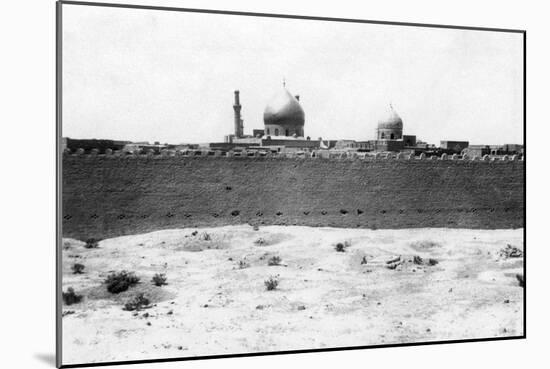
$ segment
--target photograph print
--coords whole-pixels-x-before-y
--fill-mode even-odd
[[[57,361],[62,366],[202,358],[518,338],[525,338],[525,212],[524,31],[410,24],[201,10],[61,2],[57,2],[58,212]]]

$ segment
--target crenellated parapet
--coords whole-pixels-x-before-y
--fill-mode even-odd
[[[156,151],[152,149],[137,151],[130,151],[106,149],[103,153],[98,149],[85,150],[80,148],[72,151],[68,150],[63,151],[63,156],[90,158],[106,158],[151,159],[160,160],[168,158],[214,158],[222,160],[232,158],[269,159],[319,160],[352,161],[397,161],[456,162],[505,163],[524,162],[524,156],[514,155],[494,156],[484,155],[484,157],[452,154],[454,155],[443,154],[439,156],[428,156],[424,153],[417,155],[410,153],[382,153],[344,152],[321,150],[306,152],[279,152],[252,150],[232,151],[210,150],[206,149],[200,150],[168,150]]]

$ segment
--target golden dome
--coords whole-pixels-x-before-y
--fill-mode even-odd
[[[270,101],[267,105],[264,111],[264,124],[284,126],[303,126],[305,121],[305,114],[299,102],[287,89],[283,87]]]

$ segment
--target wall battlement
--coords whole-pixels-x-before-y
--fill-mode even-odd
[[[456,154],[452,155],[443,154],[440,158],[436,156],[426,157],[424,153],[416,157],[412,154],[394,153],[378,153],[374,155],[369,155],[365,153],[349,152],[333,152],[321,150],[317,151],[298,153],[292,152],[262,153],[258,151],[230,151],[226,152],[219,150],[165,150],[159,153],[155,153],[153,149],[146,153],[139,153],[107,150],[101,155],[98,150],[94,149],[87,153],[82,149],[78,149],[73,153],[64,152],[64,156],[80,157],[137,158],[160,158],[158,159],[173,157],[212,157],[221,158],[236,157],[259,158],[322,159],[334,159],[363,160],[367,161],[378,160],[417,160],[440,161],[444,160],[457,161],[476,161],[489,162],[502,161],[506,162],[511,161],[524,161],[524,156],[520,157],[516,155],[497,157],[490,157],[488,154],[482,157],[474,156],[468,157],[467,155],[461,156]]]
[[[340,157],[296,157],[288,154],[233,156],[192,152],[178,154],[165,152],[161,155],[126,155],[121,153],[95,154],[64,154],[62,160],[62,202],[63,236],[81,239],[104,238],[171,228],[227,225],[232,224],[267,224],[373,228],[412,228],[435,227],[493,229],[524,227],[524,161],[516,159],[491,161],[451,158],[435,159],[402,157]]]

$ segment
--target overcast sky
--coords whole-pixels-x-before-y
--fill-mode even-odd
[[[305,134],[313,138],[366,140],[375,138],[376,125],[391,101],[404,123],[404,133],[432,143],[442,140],[468,140],[472,144],[523,143],[523,35],[516,33],[508,33],[252,17],[79,6],[65,4],[63,11],[63,136],[77,138],[101,138],[178,143],[223,141],[223,136],[233,132],[233,90],[240,90],[245,133],[251,133],[253,128],[263,128],[263,111],[270,98],[281,88],[283,77],[291,94],[298,94],[306,115]]]

